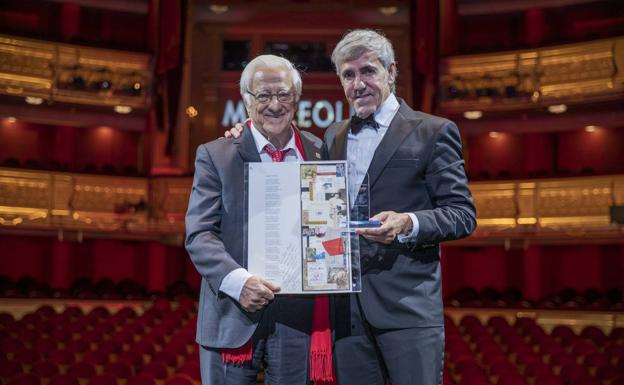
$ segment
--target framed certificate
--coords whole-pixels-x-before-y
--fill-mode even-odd
[[[245,250],[249,272],[279,284],[282,289],[280,294],[295,294],[342,293],[357,292],[361,290],[361,278],[358,237],[350,228],[350,210],[347,165],[345,161],[314,162],[247,163],[245,167],[246,187],[246,213]]]

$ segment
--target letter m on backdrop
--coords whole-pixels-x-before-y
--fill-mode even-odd
[[[228,128],[232,127],[237,123],[241,123],[245,121],[247,117],[246,112],[243,101],[239,100],[235,108],[233,100],[227,100],[226,102],[225,109],[221,123],[222,127],[226,127]]]

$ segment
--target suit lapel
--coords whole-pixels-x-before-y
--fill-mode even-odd
[[[315,161],[322,160],[321,154],[319,149],[315,146],[313,142],[303,135],[301,133],[297,128],[294,128],[295,132],[301,143],[304,151],[303,158],[307,161]]]
[[[409,111],[409,107],[405,104],[403,100],[400,100],[400,107],[392,121],[387,131],[375,152],[368,170],[369,182],[369,187],[373,186],[388,162],[396,151],[413,129],[413,123],[406,118],[405,112]]]
[[[251,129],[247,128],[243,130],[242,135],[238,138],[233,141],[237,145],[237,149],[240,155],[244,162],[262,162],[256,146]]]
[[[350,119],[346,119],[342,124],[337,130],[334,140],[334,144],[331,149],[330,154],[330,159],[338,160],[342,160],[346,159],[346,139],[347,133],[350,123]]]

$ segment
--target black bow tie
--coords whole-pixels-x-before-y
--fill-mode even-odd
[[[374,120],[374,114],[370,114],[369,116],[363,119],[355,115],[351,117],[351,122],[350,122],[352,134],[356,134],[366,125],[370,126],[376,130],[379,128],[379,124]]]

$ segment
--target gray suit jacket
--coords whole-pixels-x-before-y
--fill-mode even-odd
[[[465,237],[472,233],[476,226],[476,213],[467,184],[462,156],[460,136],[456,124],[443,118],[412,110],[404,101],[399,99],[400,107],[381,142],[375,152],[368,171],[369,179],[371,215],[389,210],[414,213],[420,222],[416,243],[402,244],[396,241],[389,245],[368,241],[360,236],[360,244],[362,263],[362,291],[359,298],[365,316],[370,324],[376,328],[385,329],[443,325],[443,309],[441,287],[440,242]],[[324,138],[331,159],[345,159],[347,135],[349,121],[342,121],[329,127]]]
[[[251,313],[244,311],[236,301],[219,291],[223,278],[232,271],[241,267],[247,267],[247,262],[243,247],[245,215],[244,208],[244,162],[261,162],[251,131],[247,128],[239,139],[219,139],[199,146],[197,150],[194,179],[186,219],[186,237],[185,246],[196,268],[202,277],[199,304],[196,341],[201,345],[214,348],[230,348],[242,346],[253,335],[263,311]],[[308,159],[318,159],[322,152],[322,141],[310,133],[299,131],[299,136]]]

